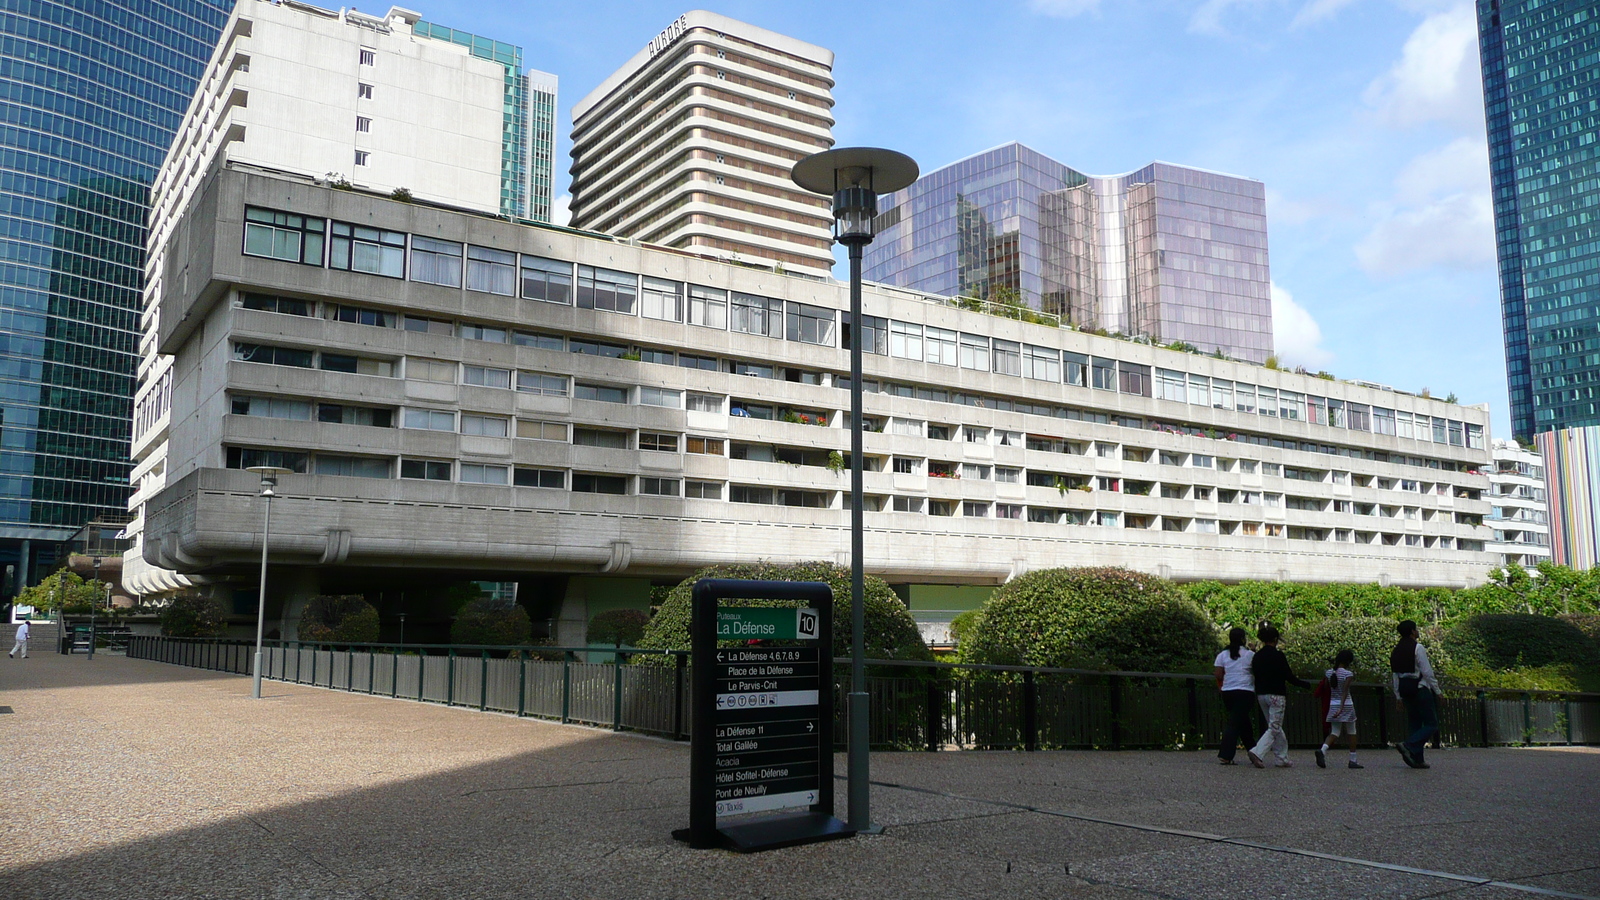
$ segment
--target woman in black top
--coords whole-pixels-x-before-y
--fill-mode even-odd
[[[1288,757],[1288,741],[1282,725],[1286,704],[1286,685],[1291,683],[1308,691],[1312,685],[1294,675],[1285,656],[1277,646],[1280,636],[1278,630],[1269,624],[1262,624],[1257,634],[1263,645],[1256,653],[1252,661],[1256,698],[1269,727],[1248,754],[1253,766],[1264,769],[1263,758],[1270,749],[1277,760],[1276,766],[1284,768],[1293,766]]]

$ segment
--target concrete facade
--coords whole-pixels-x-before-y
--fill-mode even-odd
[[[557,573],[677,579],[708,563],[848,559],[847,392],[848,286],[751,269],[595,235],[406,203],[235,167],[216,168],[170,236],[155,349],[174,358],[164,483],[146,488],[129,585],[154,594],[184,576],[250,581],[260,553],[256,463],[287,465],[274,506],[273,568],[325,578],[343,569],[473,571],[481,578]],[[1498,558],[1487,551],[1487,410],[984,314],[891,288],[870,285],[865,292],[867,571],[899,583],[995,585],[1033,567],[1118,564],[1179,579],[1280,579],[1458,586],[1478,582]],[[409,255],[401,278],[245,253],[268,211],[336,232],[340,223],[359,222]],[[439,260],[419,256],[418,236],[467,248],[466,282],[504,291],[435,284]],[[519,283],[496,280],[483,250],[515,255]]]
[[[832,51],[713,13],[698,10],[684,14],[573,107],[571,209],[573,226],[685,249],[717,258],[827,278],[833,266],[829,201],[796,188],[788,174],[795,161],[832,146]]]
[[[1549,508],[1544,459],[1539,453],[1524,449],[1514,441],[1498,439],[1492,442],[1494,465],[1490,472],[1492,509],[1487,521],[1495,529],[1488,550],[1500,554],[1505,564],[1515,564],[1530,568],[1551,558]]]

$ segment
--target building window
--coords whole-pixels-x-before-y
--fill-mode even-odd
[[[459,467],[459,482],[466,483],[501,485],[509,485],[509,471],[507,466],[470,463],[462,462]]]
[[[630,349],[626,346],[579,339],[575,338],[568,342],[568,348],[571,353],[593,355],[609,358],[619,359],[629,355]]]
[[[930,500],[928,504],[928,515],[933,516],[948,517],[954,515],[954,510],[955,506],[954,501],[942,500]]]
[[[363,48],[359,52],[359,57],[360,65],[369,66],[375,65],[375,50]]]
[[[724,455],[724,441],[720,439],[703,437],[689,436],[686,441],[686,451],[691,454]]]
[[[675,497],[679,496],[679,480],[674,478],[640,477],[639,484],[639,494],[644,495],[649,495]]]
[[[678,435],[675,434],[640,432],[638,439],[639,445],[639,450],[644,451],[671,452],[676,453],[678,449]]]
[[[522,281],[522,294],[524,298],[566,305],[571,305],[572,267],[570,263],[523,255],[521,263]]]
[[[390,360],[383,360],[324,352],[320,354],[318,368],[329,371],[353,374],[392,377],[394,373],[394,362]]]
[[[404,277],[406,234],[340,222],[334,222],[332,226],[332,236],[329,263],[330,268],[381,275],[386,277],[399,278]]]
[[[360,150],[354,151],[354,165],[358,167],[364,167],[369,165],[370,155],[370,151]]]
[[[371,118],[362,116],[356,116],[356,131],[359,133],[370,133],[372,120]]]
[[[406,357],[404,369],[406,379],[442,383],[455,383],[457,379],[457,364],[449,362],[411,357]]]
[[[309,317],[314,315],[314,302],[306,300],[245,292],[237,295],[236,306],[241,308],[290,315]]]
[[[594,493],[618,495],[627,495],[628,477],[585,473],[574,473],[572,477],[572,491],[579,493]]]
[[[988,517],[989,508],[987,503],[975,501],[964,501],[962,507],[962,515],[965,517]]]
[[[962,333],[960,337],[960,367],[985,372],[990,371],[990,362],[989,339],[985,337]]]
[[[234,342],[234,360],[304,368],[313,368],[314,353],[310,350]]]
[[[893,457],[892,464],[892,469],[895,474],[915,475],[919,472],[920,460],[914,458],[900,457]]]
[[[979,480],[989,480],[991,471],[989,466],[972,463],[963,463],[961,466],[961,476],[964,479]]]
[[[720,367],[717,358],[700,356],[684,353],[678,353],[678,365],[685,368],[696,369],[707,371],[718,371]]]
[[[883,318],[863,315],[861,331],[863,353],[871,353],[877,355],[888,355],[888,320]],[[849,350],[855,337],[850,313],[841,311],[842,330],[840,347]]]
[[[238,415],[303,420],[309,421],[311,417],[311,402],[272,397],[234,396],[231,400],[231,414]]]
[[[1118,367],[1119,387],[1120,393],[1148,397],[1152,395],[1151,367],[1142,365],[1121,362]]]
[[[1021,505],[997,503],[994,508],[995,518],[1002,519],[1021,520],[1024,508]]]
[[[373,85],[365,83],[358,83],[358,98],[363,99],[373,99],[374,93]]]
[[[466,252],[467,260],[467,287],[471,290],[507,296],[515,296],[516,270],[516,255],[510,252],[469,245]]]
[[[401,322],[405,331],[424,333],[430,333],[449,336],[454,336],[456,329],[455,325],[451,320],[441,319],[432,319],[418,316],[406,315]]]
[[[464,323],[459,326],[459,336],[464,339],[503,344],[508,342],[509,335],[506,329],[497,327]]]
[[[1059,352],[1055,349],[1026,344],[1023,344],[1023,377],[1038,380],[1057,383],[1061,382],[1061,373]]]
[[[528,439],[563,442],[568,440],[567,424],[563,423],[535,420],[518,419],[516,437]]]
[[[640,387],[639,404],[644,405],[677,409],[683,406],[682,392],[677,390],[651,387]]]
[[[564,470],[528,468],[519,467],[514,470],[513,482],[516,486],[552,489],[565,489],[566,483]]]
[[[280,450],[266,450],[236,447],[225,447],[226,467],[232,469],[245,469],[265,466],[269,466],[286,469],[296,474],[307,474],[309,455],[303,452]]]
[[[505,418],[462,413],[461,418],[461,433],[465,435],[497,437],[507,437],[509,432],[509,421]]]
[[[579,382],[574,385],[573,394],[575,399],[596,401],[620,404],[626,404],[628,400],[628,388],[584,383]]]
[[[835,311],[827,308],[796,302],[787,303],[786,336],[788,340],[832,347],[835,343]]]
[[[727,330],[728,295],[726,291],[717,289],[697,286],[691,286],[689,290],[689,320],[690,324],[721,330]]]
[[[455,413],[451,411],[407,408],[402,415],[403,428],[455,432]]]
[[[323,261],[323,252],[325,224],[323,220],[253,207],[245,207],[245,225],[244,254],[320,266]]]
[[[686,398],[686,406],[689,411],[720,414],[724,412],[725,396],[719,395],[689,392]]]
[[[958,334],[953,331],[927,326],[924,330],[924,347],[926,362],[953,367],[957,366],[959,357],[957,346]]]
[[[1021,348],[1020,343],[995,339],[993,343],[993,370],[997,374],[1020,376],[1022,371],[1021,364]]]
[[[647,276],[642,279],[640,312],[643,317],[672,322],[682,322],[684,310],[684,293],[682,283]]]
[[[722,500],[722,484],[716,482],[694,481],[686,481],[684,485],[684,495],[688,498]]]
[[[525,394],[538,394],[545,397],[566,397],[566,377],[561,375],[547,375],[537,372],[517,372],[517,389]]]
[[[782,336],[783,320],[783,301],[759,296],[734,292],[731,301],[730,330],[741,333],[759,335],[777,338]]]
[[[1115,370],[1115,360],[1095,358],[1091,362],[1092,388],[1113,391],[1117,390]]]
[[[773,488],[734,484],[730,486],[730,493],[729,498],[731,502],[771,505],[776,502],[776,494]]]
[[[395,313],[361,307],[331,303],[325,305],[325,316],[328,320],[379,327],[391,328],[396,326],[397,317]]]
[[[410,276],[412,281],[458,288],[462,285],[463,244],[443,241],[414,235],[412,239]]]
[[[903,496],[894,496],[892,499],[892,509],[897,512],[922,513],[924,506],[924,502],[923,498]]]
[[[400,466],[400,478],[406,479],[442,481],[452,481],[452,463],[448,461],[415,459],[402,459]]]
[[[675,363],[676,355],[673,351],[644,348],[639,348],[638,353],[642,362],[669,366]]]
[[[924,359],[922,344],[922,326],[891,320],[890,329],[889,355],[900,358],[923,361]]]
[[[386,428],[393,427],[393,413],[392,409],[343,405],[341,404],[319,403],[317,409],[317,418],[319,422],[337,424],[359,425]]]
[[[574,427],[572,434],[572,441],[573,445],[600,447],[610,449],[621,449],[625,450],[629,448],[629,432],[604,429]]]
[[[630,273],[579,265],[577,269],[576,305],[580,308],[589,308],[610,311],[630,315],[634,314],[638,290],[638,276]]]
[[[392,477],[389,459],[367,457],[341,456],[318,454],[316,461],[316,474],[383,479],[388,479]]]

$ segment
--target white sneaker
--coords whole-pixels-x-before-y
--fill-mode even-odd
[[[1294,765],[1291,761],[1287,760],[1283,760],[1276,763],[1274,767],[1283,768],[1290,768]]]

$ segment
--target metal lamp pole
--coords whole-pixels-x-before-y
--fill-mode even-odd
[[[97,640],[97,624],[96,617],[98,605],[98,597],[96,600],[91,602],[91,625],[87,658],[93,661]],[[98,587],[100,577],[100,573],[103,557],[95,556],[93,560],[95,582]]]
[[[850,265],[851,481],[851,691],[849,696],[848,785],[849,824],[858,834],[882,831],[870,821],[869,703],[864,672],[864,517],[863,509],[862,314],[861,275],[863,247],[872,242],[877,193],[897,191],[914,183],[919,173],[915,162],[901,153],[875,148],[842,148],[809,156],[794,165],[791,178],[803,189],[832,197],[835,241],[847,245]]]
[[[265,500],[264,511],[259,585],[258,592],[258,617],[253,669],[253,698],[260,699],[263,673],[262,656],[266,592],[271,502],[274,496],[278,476],[290,473],[288,469],[270,466],[258,466],[247,469],[261,476],[261,497]]]

